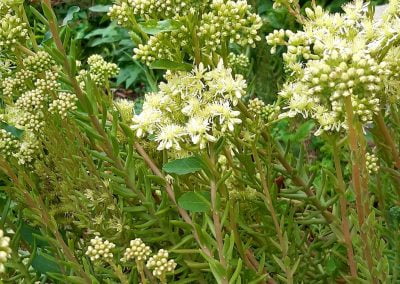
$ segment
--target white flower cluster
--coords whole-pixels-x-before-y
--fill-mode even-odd
[[[308,19],[304,24],[304,30],[294,33],[290,31],[277,31],[267,37],[267,42],[275,46],[281,44],[287,45],[287,52],[283,55],[286,66],[290,73],[291,79],[285,85],[280,95],[286,103],[285,112],[282,117],[287,116],[292,117],[298,114],[315,119],[320,126],[315,135],[319,135],[324,132],[339,131],[346,128],[346,122],[343,98],[350,97],[355,113],[360,121],[365,125],[371,122],[375,113],[379,110],[381,92],[387,79],[393,72],[388,63],[379,61],[376,45],[383,47],[381,38],[382,34],[382,24],[373,21],[367,14],[367,6],[360,0],[356,1],[343,7],[344,14],[330,14],[317,7],[313,10],[306,8]],[[395,25],[391,21],[385,25]]]
[[[177,264],[174,260],[168,260],[169,255],[168,251],[164,250],[165,249],[160,249],[157,254],[149,258],[149,259],[146,265],[147,268],[152,270],[154,276],[161,280],[165,280],[166,274],[166,273],[171,272],[173,272]]]
[[[256,42],[261,40],[261,37],[257,34],[262,25],[262,19],[256,14],[251,12],[251,6],[247,4],[247,1],[242,0],[234,1],[213,0],[210,6],[210,12],[204,14],[201,22],[199,26],[199,30],[197,34],[204,42],[205,47],[213,51],[217,51],[217,49],[224,41],[228,40],[229,42],[244,46],[250,45],[250,46],[255,47]]]
[[[0,273],[4,273],[5,271],[5,265],[4,265],[11,256],[11,252],[12,252],[11,248],[9,247],[10,243],[10,239],[8,236],[4,236],[4,234],[3,230],[0,229]]]
[[[114,103],[116,107],[119,111],[121,116],[122,121],[126,123],[130,122],[132,118],[134,110],[134,106],[135,104],[133,101],[125,99],[118,99],[114,101]]]
[[[142,263],[147,260],[151,253],[151,250],[149,246],[146,246],[140,238],[136,238],[136,239],[130,241],[130,247],[127,248],[124,253],[123,258],[121,258],[121,261],[125,262],[130,260],[133,259],[137,262],[141,262]]]
[[[367,151],[366,156],[366,166],[370,175],[371,174],[378,172],[379,168],[378,163],[378,157],[373,153],[368,153]]]
[[[78,82],[80,82],[81,86],[84,87],[85,83],[84,83],[87,76],[89,76],[98,87],[102,87],[108,84],[109,79],[117,75],[120,70],[116,64],[105,61],[103,57],[97,54],[96,54],[89,57],[87,62],[89,66],[89,70],[81,70],[77,78]]]
[[[136,131],[138,137],[154,135],[158,146],[157,150],[170,149],[181,150],[182,145],[196,144],[203,150],[208,142],[214,142],[227,131],[233,131],[235,125],[241,123],[240,112],[233,109],[240,98],[245,94],[246,82],[241,75],[232,76],[231,69],[224,67],[222,60],[215,69],[208,70],[201,64],[190,73],[184,72],[166,73],[167,82],[159,85],[160,92],[147,94],[143,106],[143,111],[133,117],[133,124],[131,128]]]
[[[78,99],[77,98],[75,94],[65,92],[61,92],[58,94],[58,98],[52,101],[49,106],[49,112],[53,113],[57,113],[64,119],[66,118],[69,111],[73,111],[77,109],[76,103]]]
[[[0,27],[0,50],[9,50],[14,51],[17,44],[22,43],[28,38],[28,32],[26,23],[24,23],[22,19],[16,15],[14,13],[11,9],[4,15],[2,15]]]
[[[96,236],[96,237],[90,240],[90,244],[87,249],[86,254],[87,255],[89,256],[92,261],[101,260],[101,259],[108,260],[113,258],[113,254],[111,251],[115,246],[115,244],[107,240],[103,241],[104,240],[100,237]]]

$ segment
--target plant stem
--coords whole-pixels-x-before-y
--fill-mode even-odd
[[[395,163],[396,168],[400,170],[400,158],[399,153],[396,146],[391,134],[384,121],[383,115],[380,111],[376,116],[376,121],[380,131],[391,151],[392,157]]]
[[[352,169],[352,177],[353,185],[356,197],[356,207],[358,219],[360,230],[360,234],[362,241],[364,245],[364,256],[367,262],[368,268],[372,274],[373,268],[373,262],[368,237],[365,231],[364,225],[365,221],[365,215],[363,199],[367,199],[368,201],[368,196],[363,196],[363,192],[367,192],[362,187],[363,184],[362,179],[362,169],[365,169],[365,160],[363,165],[362,162],[361,152],[358,143],[357,133],[353,123],[355,123],[353,110],[352,105],[351,97],[349,96],[344,99],[346,112],[346,116],[348,127],[348,141],[351,153]],[[377,281],[373,275],[372,277],[375,284]]]
[[[354,258],[354,254],[352,244],[349,223],[347,216],[347,202],[345,196],[346,186],[343,178],[341,165],[340,163],[339,150],[335,141],[334,140],[333,147],[333,154],[335,167],[336,171],[336,175],[338,180],[338,189],[341,217],[342,232],[344,236],[344,240],[347,248],[348,263],[352,277],[357,278],[357,266]]]
[[[179,206],[176,200],[175,194],[170,184],[161,171],[140,144],[134,141],[134,145],[137,151],[142,157],[146,163],[153,172],[156,175],[164,180],[166,184],[166,190],[168,195],[170,199],[177,208],[181,216],[187,224],[191,225],[193,234],[201,249],[207,256],[212,257],[211,251],[201,242],[193,222],[187,211]]]

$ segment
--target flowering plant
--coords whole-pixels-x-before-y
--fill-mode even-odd
[[[298,31],[278,30],[263,37],[263,21],[250,1],[212,0],[120,0],[110,7],[107,15],[129,34],[136,47],[130,56],[146,75],[150,88],[142,100],[116,99],[119,66],[96,54],[80,59],[76,39],[71,37],[73,16],[59,24],[50,0],[41,1],[41,6],[11,0],[1,2],[0,49],[0,278],[8,283],[170,283],[393,283],[399,280],[400,243],[398,237],[400,229],[399,184],[400,172],[398,99],[399,95],[400,3],[392,0],[382,18],[373,18],[373,6],[359,0],[343,5],[343,13],[332,14],[313,3],[302,12],[299,2],[278,0],[273,7],[286,10],[300,23]],[[263,52],[265,39],[272,53],[282,56],[286,77],[277,95],[268,102],[255,96],[252,50]],[[44,30],[50,35],[44,38],[40,35]],[[166,70],[162,77],[157,70]]]

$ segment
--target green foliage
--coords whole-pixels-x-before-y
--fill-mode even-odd
[[[62,3],[54,6],[49,0],[42,0],[40,4],[3,1],[0,7],[4,19],[20,19],[26,26],[14,20],[2,26],[26,31],[27,38],[18,38],[12,48],[0,46],[0,129],[6,134],[0,137],[0,248],[0,272],[3,283],[219,283],[228,284],[251,283],[397,283],[400,278],[400,197],[399,182],[400,176],[398,95],[398,71],[385,75],[385,87],[376,91],[382,101],[370,124],[363,126],[360,103],[346,106],[355,113],[346,118],[347,127],[338,131],[326,131],[315,137],[319,124],[306,114],[281,116],[290,108],[278,94],[284,84],[291,83],[303,73],[287,73],[282,56],[288,49],[280,46],[274,55],[264,36],[278,29],[303,30],[307,11],[314,3],[307,1],[250,1],[232,25],[260,16],[263,25],[249,35],[248,30],[235,34],[253,39],[258,33],[262,39],[255,45],[242,43],[238,38],[218,41],[216,21],[238,12],[234,9],[218,14],[223,1],[214,7],[210,1],[169,1],[165,9],[155,10],[161,2],[157,1],[143,15],[129,6],[129,26],[111,21],[106,14],[113,5],[107,1]],[[147,65],[133,59],[133,50],[141,44],[151,46],[150,37],[167,34],[158,48],[171,48],[176,57],[153,60]],[[381,73],[399,70],[399,37],[387,42],[388,57],[383,56],[390,66]],[[171,35],[177,36],[186,27],[191,45],[170,45]],[[137,127],[138,115],[145,113],[142,124],[150,129],[148,137],[143,137]],[[299,55],[291,68],[304,70],[308,59]],[[319,3],[335,12],[342,6],[342,0]],[[177,143],[180,147],[156,150],[163,139]],[[394,13],[387,21],[398,21],[400,6],[393,1]],[[230,66],[229,59],[231,54],[244,60],[240,66]],[[247,98],[262,97],[251,109],[246,106]],[[176,126],[177,132],[163,133],[163,126]],[[207,121],[191,121],[195,114],[203,114]],[[200,34],[200,23],[207,23],[207,33]],[[168,15],[168,5],[174,5],[175,15]],[[319,102],[329,99],[330,93],[326,92]],[[364,85],[354,90],[362,93]],[[166,116],[159,118],[157,109]],[[118,1],[118,5],[132,2]]]

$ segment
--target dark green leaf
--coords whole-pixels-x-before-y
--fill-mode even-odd
[[[32,267],[38,272],[43,274],[50,273],[60,273],[61,271],[59,265],[55,262],[51,256],[42,252],[38,252],[35,256],[32,261]]]
[[[1,122],[0,120],[0,129],[4,129],[5,130],[15,137],[15,138],[20,139],[22,136],[24,132],[24,130],[19,129],[15,127],[4,122]]]
[[[24,241],[33,246],[35,242],[37,246],[42,247],[46,246],[49,244],[36,236],[41,236],[41,232],[38,230],[24,223],[22,224],[21,233],[21,237]]]
[[[312,129],[314,128],[315,124],[313,121],[308,121],[301,125],[300,125],[295,133],[291,135],[289,139],[293,142],[299,142],[303,140],[309,136]]]
[[[209,211],[210,207],[210,192],[200,191],[198,192],[187,192],[182,195],[178,200],[178,202],[179,206],[186,210],[193,212],[205,212]]]
[[[190,157],[176,160],[169,162],[163,166],[163,170],[168,173],[178,174],[179,175],[183,175],[196,172],[202,170],[202,161],[197,157],[192,156],[194,157]]]

